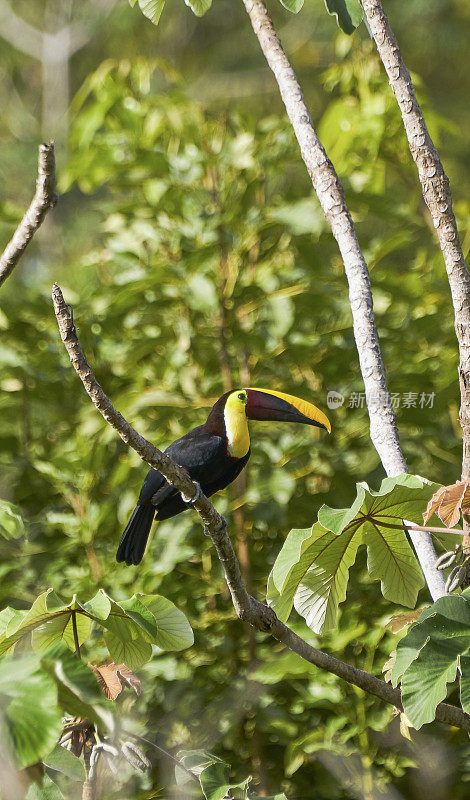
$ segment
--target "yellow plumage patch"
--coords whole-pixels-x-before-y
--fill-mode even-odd
[[[224,416],[226,433],[228,441],[228,450],[231,455],[236,458],[242,458],[247,454],[250,448],[250,441],[246,411],[247,396],[245,390],[238,390],[229,395],[226,402],[224,410]]]

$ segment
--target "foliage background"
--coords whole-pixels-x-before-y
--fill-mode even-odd
[[[189,514],[159,526],[143,563],[136,569],[115,564],[114,550],[146,470],[102,421],[85,396],[62,351],[49,298],[52,281],[58,280],[72,305],[82,343],[102,385],[135,427],[162,448],[204,418],[207,408],[230,384],[280,387],[325,406],[326,392],[336,389],[347,397],[344,406],[330,413],[334,433],[328,438],[302,428],[252,425],[253,452],[246,481],[218,498],[217,505],[228,516],[245,573],[256,595],[262,598],[270,568],[289,529],[313,523],[320,505],[347,506],[354,499],[357,479],[377,487],[383,472],[369,440],[366,410],[347,407],[352,392],[362,391],[343,270],[335,244],[325,226],[272,81],[240,4],[219,0],[201,21],[180,2],[155,28],[125,3],[108,3],[107,17],[93,16],[96,4],[16,2],[15,12],[39,28],[59,26],[65,14],[87,26],[93,35],[71,60],[69,136],[58,141],[61,200],[0,296],[0,496],[19,505],[28,524],[25,538],[0,542],[1,603],[23,608],[49,584],[65,597],[75,591],[86,600],[100,585],[118,599],[138,591],[164,594],[187,614],[195,630],[195,646],[177,655],[159,655],[142,671],[143,697],[125,700],[123,709],[139,730],[167,747],[205,747],[230,761],[237,777],[254,774],[261,792],[284,790],[290,798],[349,798],[404,797],[465,798],[468,792],[468,746],[465,736],[434,725],[405,741],[388,708],[245,629],[234,617],[219,568],[196,520]],[[287,51],[291,54],[319,131],[341,177],[371,271],[376,314],[391,392],[435,393],[433,408],[398,408],[401,439],[411,471],[447,484],[458,478],[460,457],[456,348],[447,283],[394,102],[364,27],[352,39],[340,34],[318,0],[310,0],[297,18],[274,4],[272,10]],[[409,67],[415,72],[428,123],[451,179],[465,255],[470,242],[468,192],[469,133],[468,74],[465,64],[470,12],[464,0],[411,0],[406,5],[390,2],[389,13]],[[30,196],[38,138],[53,133],[40,118],[41,75],[36,63],[2,40],[1,233],[5,242]],[[309,640],[378,675],[395,641],[383,628],[394,610],[367,579],[361,559],[354,569],[337,630],[318,639],[293,615],[294,627]],[[147,798],[172,781],[170,765],[158,761],[150,777],[122,776],[124,783],[112,797]]]

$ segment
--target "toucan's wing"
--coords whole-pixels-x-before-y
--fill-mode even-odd
[[[192,479],[201,482],[214,470],[216,470],[226,454],[225,441],[219,436],[204,431],[204,426],[199,426],[171,444],[165,452],[177,463],[185,468],[189,473]]]
[[[194,481],[204,482],[208,475],[218,478],[217,472],[221,460],[219,456],[225,452],[225,444],[221,437],[204,432],[201,425],[171,444],[165,451],[175,462],[186,469]],[[176,489],[168,483],[164,477],[158,470],[151,468],[147,474],[140,493],[139,500],[141,504],[150,503],[158,508],[165,500],[178,493]]]

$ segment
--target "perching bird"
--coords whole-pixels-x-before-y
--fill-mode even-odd
[[[193,481],[197,482],[205,495],[210,496],[233,482],[245,466],[250,456],[250,440],[247,420],[295,422],[317,426],[331,431],[330,423],[324,413],[308,402],[284,393],[256,388],[249,388],[225,393],[213,406],[205,423],[195,428],[181,438],[172,443],[165,451],[175,462],[186,469]],[[117,561],[137,565],[143,557],[153,519],[164,520],[174,516],[190,507],[190,502],[185,502],[180,492],[170,485],[159,471],[151,467],[144,481],[137,505],[124,530],[117,552]]]

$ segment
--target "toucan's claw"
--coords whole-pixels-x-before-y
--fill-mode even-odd
[[[195,481],[194,480],[193,484],[195,488],[195,495],[191,498],[187,497],[182,491],[181,496],[184,502],[188,504],[194,504],[201,497],[203,493],[199,482]]]

